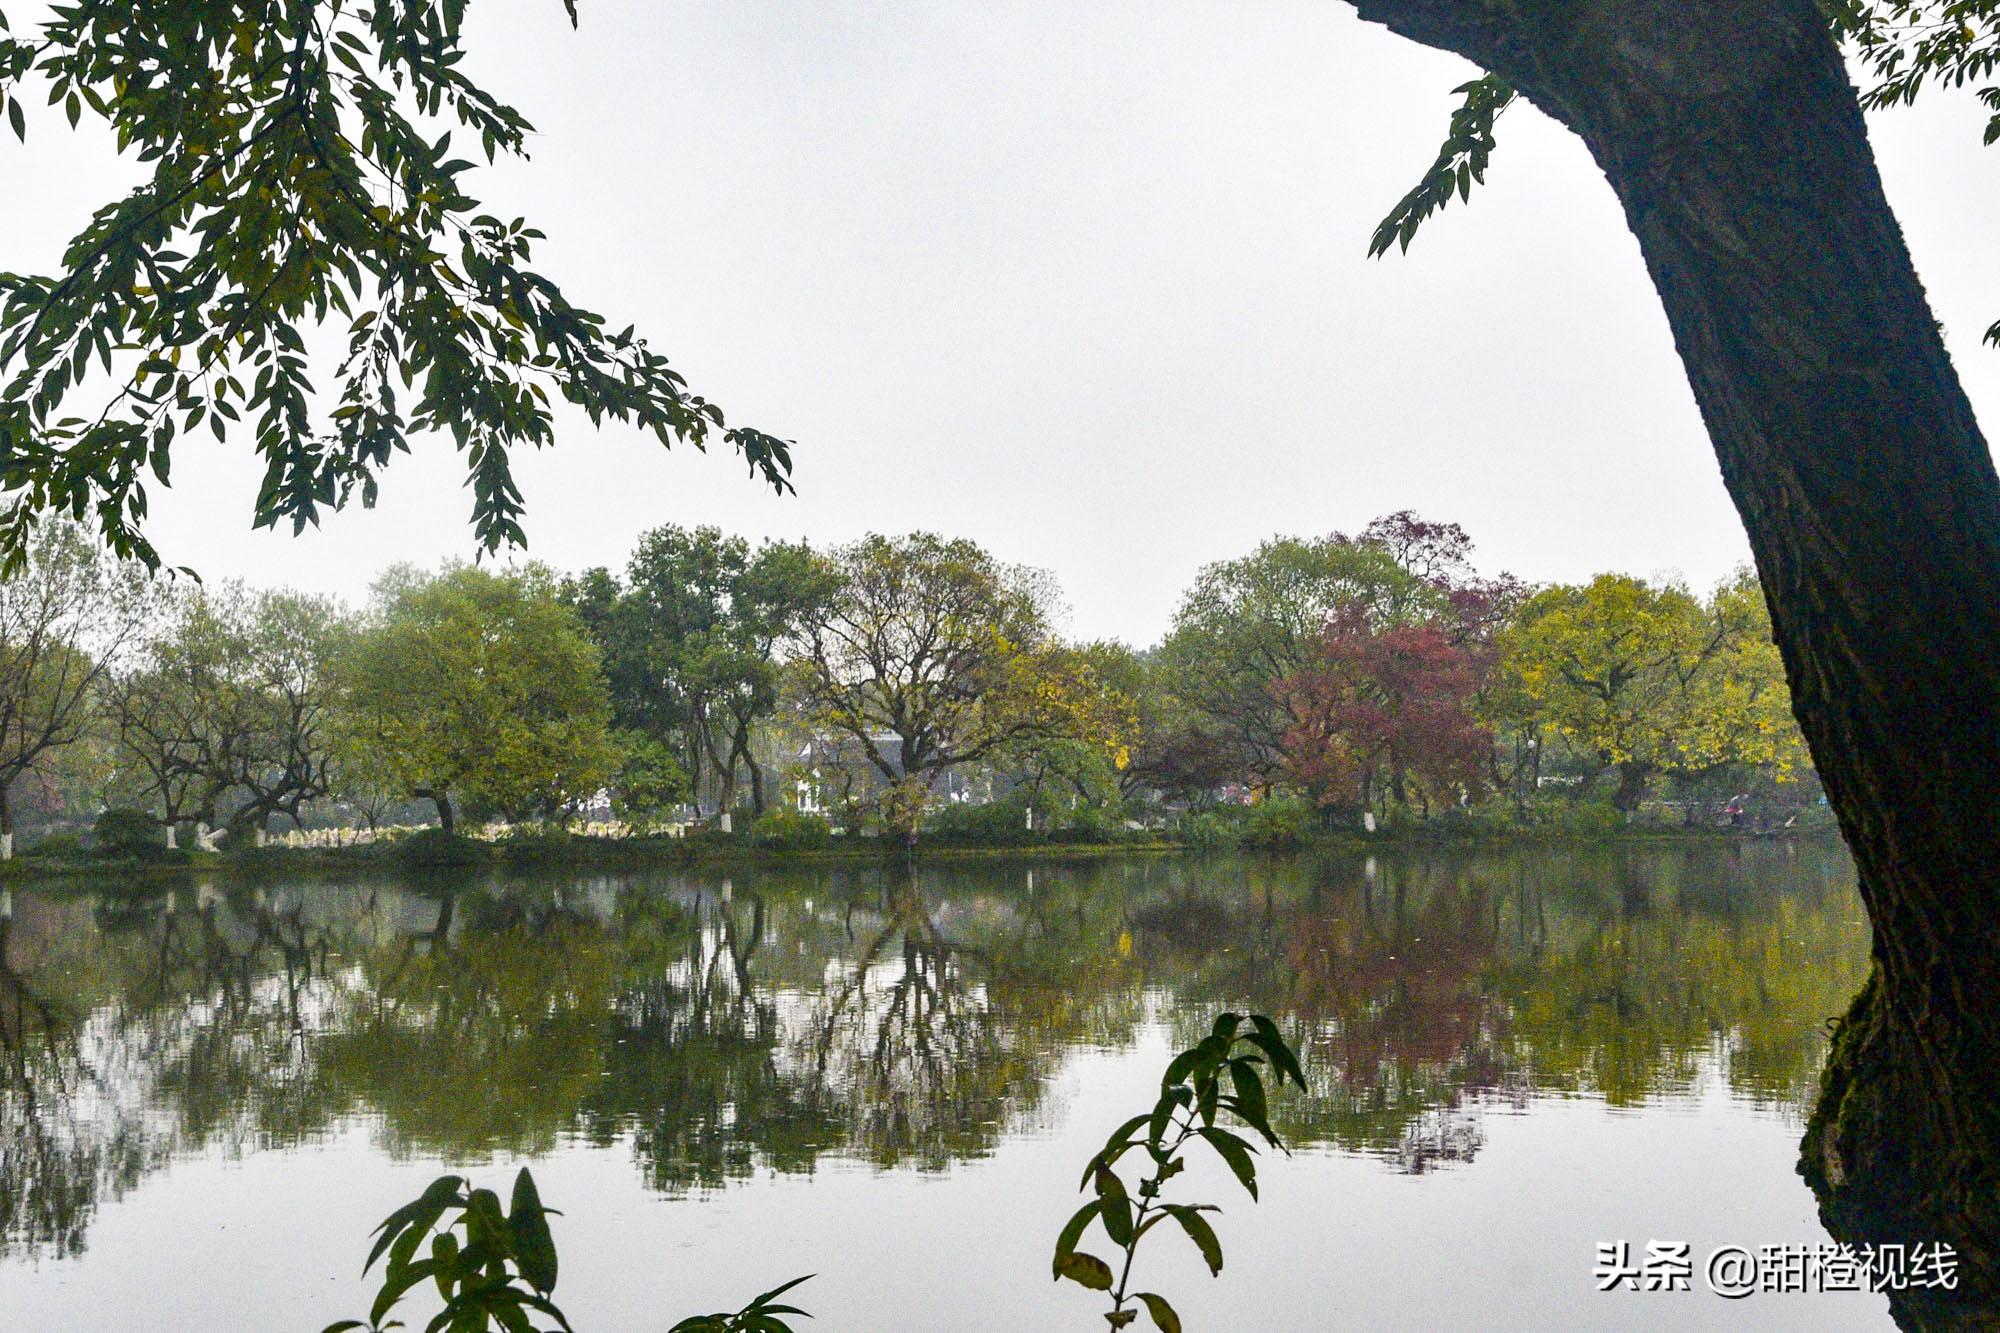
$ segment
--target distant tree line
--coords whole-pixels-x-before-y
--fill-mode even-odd
[[[803,806],[833,824],[914,839],[927,822],[1022,828],[1046,820],[1157,822],[1163,812],[1282,799],[1329,822],[1500,807],[1524,817],[1555,792],[1634,812],[1659,781],[1768,792],[1808,774],[1760,588],[1745,572],[1706,594],[1620,575],[1538,589],[1475,569],[1464,530],[1402,512],[1349,536],[1277,539],[1199,572],[1163,641],[1145,650],[1063,636],[1060,588],[1045,571],[1004,564],[970,541],[920,533],[820,548],[665,526],[643,536],[622,572],[597,567],[567,578],[539,566],[386,570],[360,611],[299,593],[153,576],[105,555],[80,528],[50,521],[37,531],[21,575],[0,585],[0,845],[10,853],[17,806],[47,825],[118,807],[186,836],[246,842],[272,826],[345,823],[565,820],[606,806],[628,821],[768,816]]]

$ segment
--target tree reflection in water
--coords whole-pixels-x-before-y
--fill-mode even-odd
[[[1689,1093],[1715,1080],[1757,1105],[1795,1113],[1811,1099],[1825,1025],[1862,981],[1868,936],[1837,847],[1766,845],[1389,858],[1109,861],[1080,866],[997,864],[582,879],[490,876],[83,894],[16,890],[0,915],[0,1246],[62,1256],[80,1248],[94,1210],[181,1156],[291,1145],[365,1127],[385,1152],[474,1165],[497,1153],[538,1155],[569,1139],[629,1148],[647,1182],[665,1192],[718,1189],[755,1171],[809,1172],[826,1156],[928,1170],[990,1153],[1005,1134],[1052,1123],[1054,1074],[1077,1048],[1127,1045],[1153,1020],[1186,1045],[1223,1006],[1272,1013],[1301,1030],[1310,1089],[1275,1108],[1285,1140],[1367,1153],[1413,1173],[1473,1159],[1483,1141],[1483,1111],[1544,1096],[1595,1096],[1618,1106]]]

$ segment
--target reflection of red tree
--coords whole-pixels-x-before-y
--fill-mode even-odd
[[[1440,623],[1377,627],[1364,607],[1349,605],[1332,617],[1302,669],[1276,682],[1273,690],[1291,721],[1281,745],[1288,776],[1312,792],[1322,805],[1357,799],[1366,805],[1376,774],[1386,770],[1398,784],[1412,776],[1430,793],[1477,787],[1492,745],[1492,734],[1474,719],[1470,706],[1482,683],[1491,653],[1485,643]]]
[[[1484,997],[1479,978],[1496,953],[1486,892],[1473,888],[1429,895],[1413,912],[1393,902],[1381,922],[1371,913],[1300,913],[1281,929],[1293,977],[1291,1006],[1305,1024],[1314,1057],[1341,1071],[1344,1081],[1368,1083],[1386,1068],[1453,1070],[1457,1081],[1477,1086],[1497,1081],[1501,1069],[1494,1043],[1504,1025],[1504,1011]]]

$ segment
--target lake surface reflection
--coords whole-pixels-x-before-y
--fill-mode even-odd
[[[1260,1205],[1206,1171],[1189,1172],[1187,1196],[1219,1200],[1228,1267],[1213,1281],[1178,1237],[1141,1256],[1146,1285],[1170,1293],[1192,1328],[1884,1327],[1881,1297],[1708,1293],[1596,1292],[1596,1241],[1795,1246],[1826,1241],[1792,1161],[1833,1017],[1862,983],[1869,936],[1844,853],[1833,845],[1760,843],[1432,855],[940,864],[699,874],[501,875],[182,886],[147,892],[14,891],[0,933],[0,1327],[11,1329],[312,1329],[367,1307],[359,1269],[370,1227],[442,1169],[501,1185],[526,1160],[561,1217],[562,1303],[583,1330],[660,1328],[808,1271],[820,1274],[796,1294],[823,1330],[1093,1327],[1093,1299],[1046,1276],[1052,1236],[1075,1203],[1076,1171],[1116,1122],[1148,1106],[1162,1063],[1224,1007],[1262,1009],[1299,1036],[1312,1088],[1277,1101],[1273,1118],[1296,1155],[1265,1162]]]

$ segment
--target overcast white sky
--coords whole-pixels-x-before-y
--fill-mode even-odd
[[[1465,525],[1485,567],[1549,581],[1613,569],[1711,582],[1748,557],[1655,297],[1610,192],[1579,144],[1529,107],[1507,113],[1489,189],[1432,222],[1407,258],[1364,260],[1370,229],[1430,159],[1467,66],[1361,24],[1333,0],[1245,5],[1214,0],[996,0],[925,6],[885,0],[587,0],[575,34],[555,0],[474,6],[474,71],[538,124],[533,161],[473,177],[494,212],[526,215],[551,235],[537,261],[578,301],[645,332],[731,418],[796,440],[797,497],[775,498],[728,456],[665,451],[629,432],[566,420],[557,449],[515,464],[529,503],[530,555],[564,569],[623,562],[639,532],[664,521],[824,543],[918,527],[975,538],[1003,558],[1052,568],[1068,593],[1074,634],[1155,641],[1196,569],[1275,534],[1350,530],[1399,507]],[[358,598],[381,565],[472,554],[461,468],[446,440],[392,466],[378,510],[347,512],[300,538],[248,528],[258,469],[246,443],[184,442],[171,494],[155,494],[153,536],[171,563]],[[1888,186],[1976,406],[2000,403],[2000,356],[1978,338],[2000,309],[2000,260],[1989,231],[2000,204],[2000,157],[1978,148],[1979,108],[1942,102],[1876,118],[1875,138]],[[121,179],[45,117],[26,151],[0,147],[0,268],[53,268],[62,242]]]

